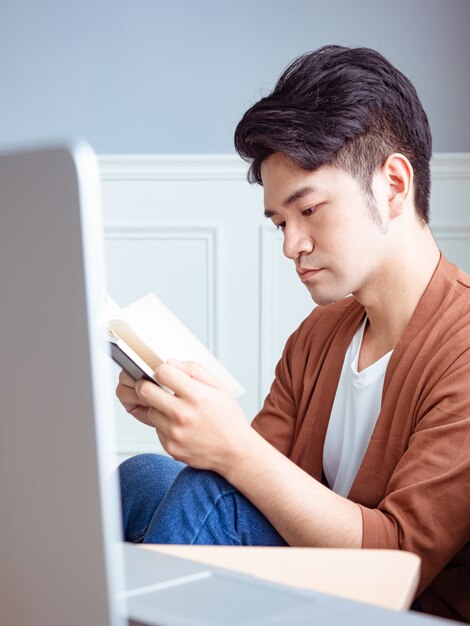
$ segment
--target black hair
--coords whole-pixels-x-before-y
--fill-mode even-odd
[[[352,48],[330,45],[298,57],[282,74],[272,92],[253,105],[244,115],[235,130],[235,147],[240,156],[250,163],[248,181],[262,184],[261,164],[271,153],[280,152],[304,169],[312,171],[325,164],[338,166],[357,178],[367,194],[372,195],[371,185],[373,175],[393,152],[399,152],[408,158],[414,170],[414,198],[418,217],[425,223],[429,222],[430,161],[432,154],[432,140],[428,120],[413,84],[378,52],[367,48]]]

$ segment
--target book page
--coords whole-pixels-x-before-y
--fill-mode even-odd
[[[132,341],[140,340],[157,358],[163,361],[172,358],[184,361],[195,361],[200,363],[210,372],[223,381],[235,396],[243,394],[244,390],[238,382],[215,357],[154,294],[150,294],[121,310],[120,319],[127,323],[128,327],[125,332],[133,331]],[[132,346],[133,350],[139,354],[139,350]],[[118,335],[127,342],[121,334]]]
[[[97,313],[96,317],[97,321],[97,327],[100,333],[104,336],[111,333],[109,333],[109,319],[119,318],[121,313],[121,309],[111,297],[103,291],[99,294],[99,302],[97,308]]]

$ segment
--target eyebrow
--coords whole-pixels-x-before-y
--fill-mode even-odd
[[[318,187],[312,185],[308,185],[300,188],[295,191],[286,198],[283,202],[283,206],[288,206],[298,200],[303,198],[311,193],[315,193],[319,191]],[[269,209],[265,209],[264,213],[265,217],[269,219],[275,215],[275,212]]]

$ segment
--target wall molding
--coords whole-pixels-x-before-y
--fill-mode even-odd
[[[238,156],[227,154],[217,155],[103,155],[98,157],[102,180],[139,181],[149,180],[153,181],[223,180],[246,180],[248,166]]]
[[[208,342],[208,347],[213,353],[217,354],[217,326],[218,316],[216,292],[217,253],[218,239],[218,226],[203,227],[199,224],[195,225],[157,227],[153,224],[140,224],[136,226],[129,223],[116,226],[104,226],[104,240],[111,241],[149,240],[153,241],[172,240],[181,241],[188,240],[192,241],[196,240],[204,242],[206,246],[207,262],[206,268],[207,292],[206,308],[207,312],[206,331]],[[164,453],[158,438],[153,433],[141,438],[123,439],[117,433],[116,452],[120,461],[136,454],[147,453]]]
[[[457,227],[438,226],[431,226],[431,230],[434,237],[445,240],[465,240],[470,239],[470,227],[461,226]]]
[[[165,240],[174,240],[178,241],[189,240],[199,240],[205,243],[207,256],[206,279],[208,284],[206,307],[207,313],[206,330],[208,341],[208,347],[213,353],[217,354],[217,333],[216,333],[218,317],[216,292],[217,250],[219,235],[217,226],[202,227],[198,225],[173,226],[157,227],[153,224],[142,224],[135,226],[126,224],[118,226],[104,226],[104,240],[120,240],[124,241],[135,240],[150,240],[154,241]]]
[[[433,180],[442,179],[470,179],[470,153],[436,153],[431,162],[431,176]]]
[[[226,154],[199,155],[102,155],[98,157],[102,181],[142,181],[149,180],[158,181],[191,180],[246,180],[248,166],[238,155]],[[436,153],[431,162],[431,172],[433,179],[449,179],[470,178],[470,153]]]

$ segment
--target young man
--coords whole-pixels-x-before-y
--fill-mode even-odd
[[[266,216],[284,233],[284,254],[293,260],[297,273],[318,305],[289,339],[264,406],[250,428],[241,410],[220,384],[197,364],[176,362],[158,367],[157,380],[175,391],[175,397],[148,382],[135,383],[123,372],[116,394],[129,412],[155,429],[165,450],[177,461],[151,454],[133,458],[121,466],[125,537],[131,541],[405,549],[416,553],[423,559],[418,601],[424,611],[470,621],[470,277],[446,260],[437,247],[428,227],[431,139],[427,118],[412,84],[374,50],[328,46],[297,59],[280,78],[273,92],[254,105],[243,117],[235,133],[236,150],[251,163],[249,180],[263,184]]]

